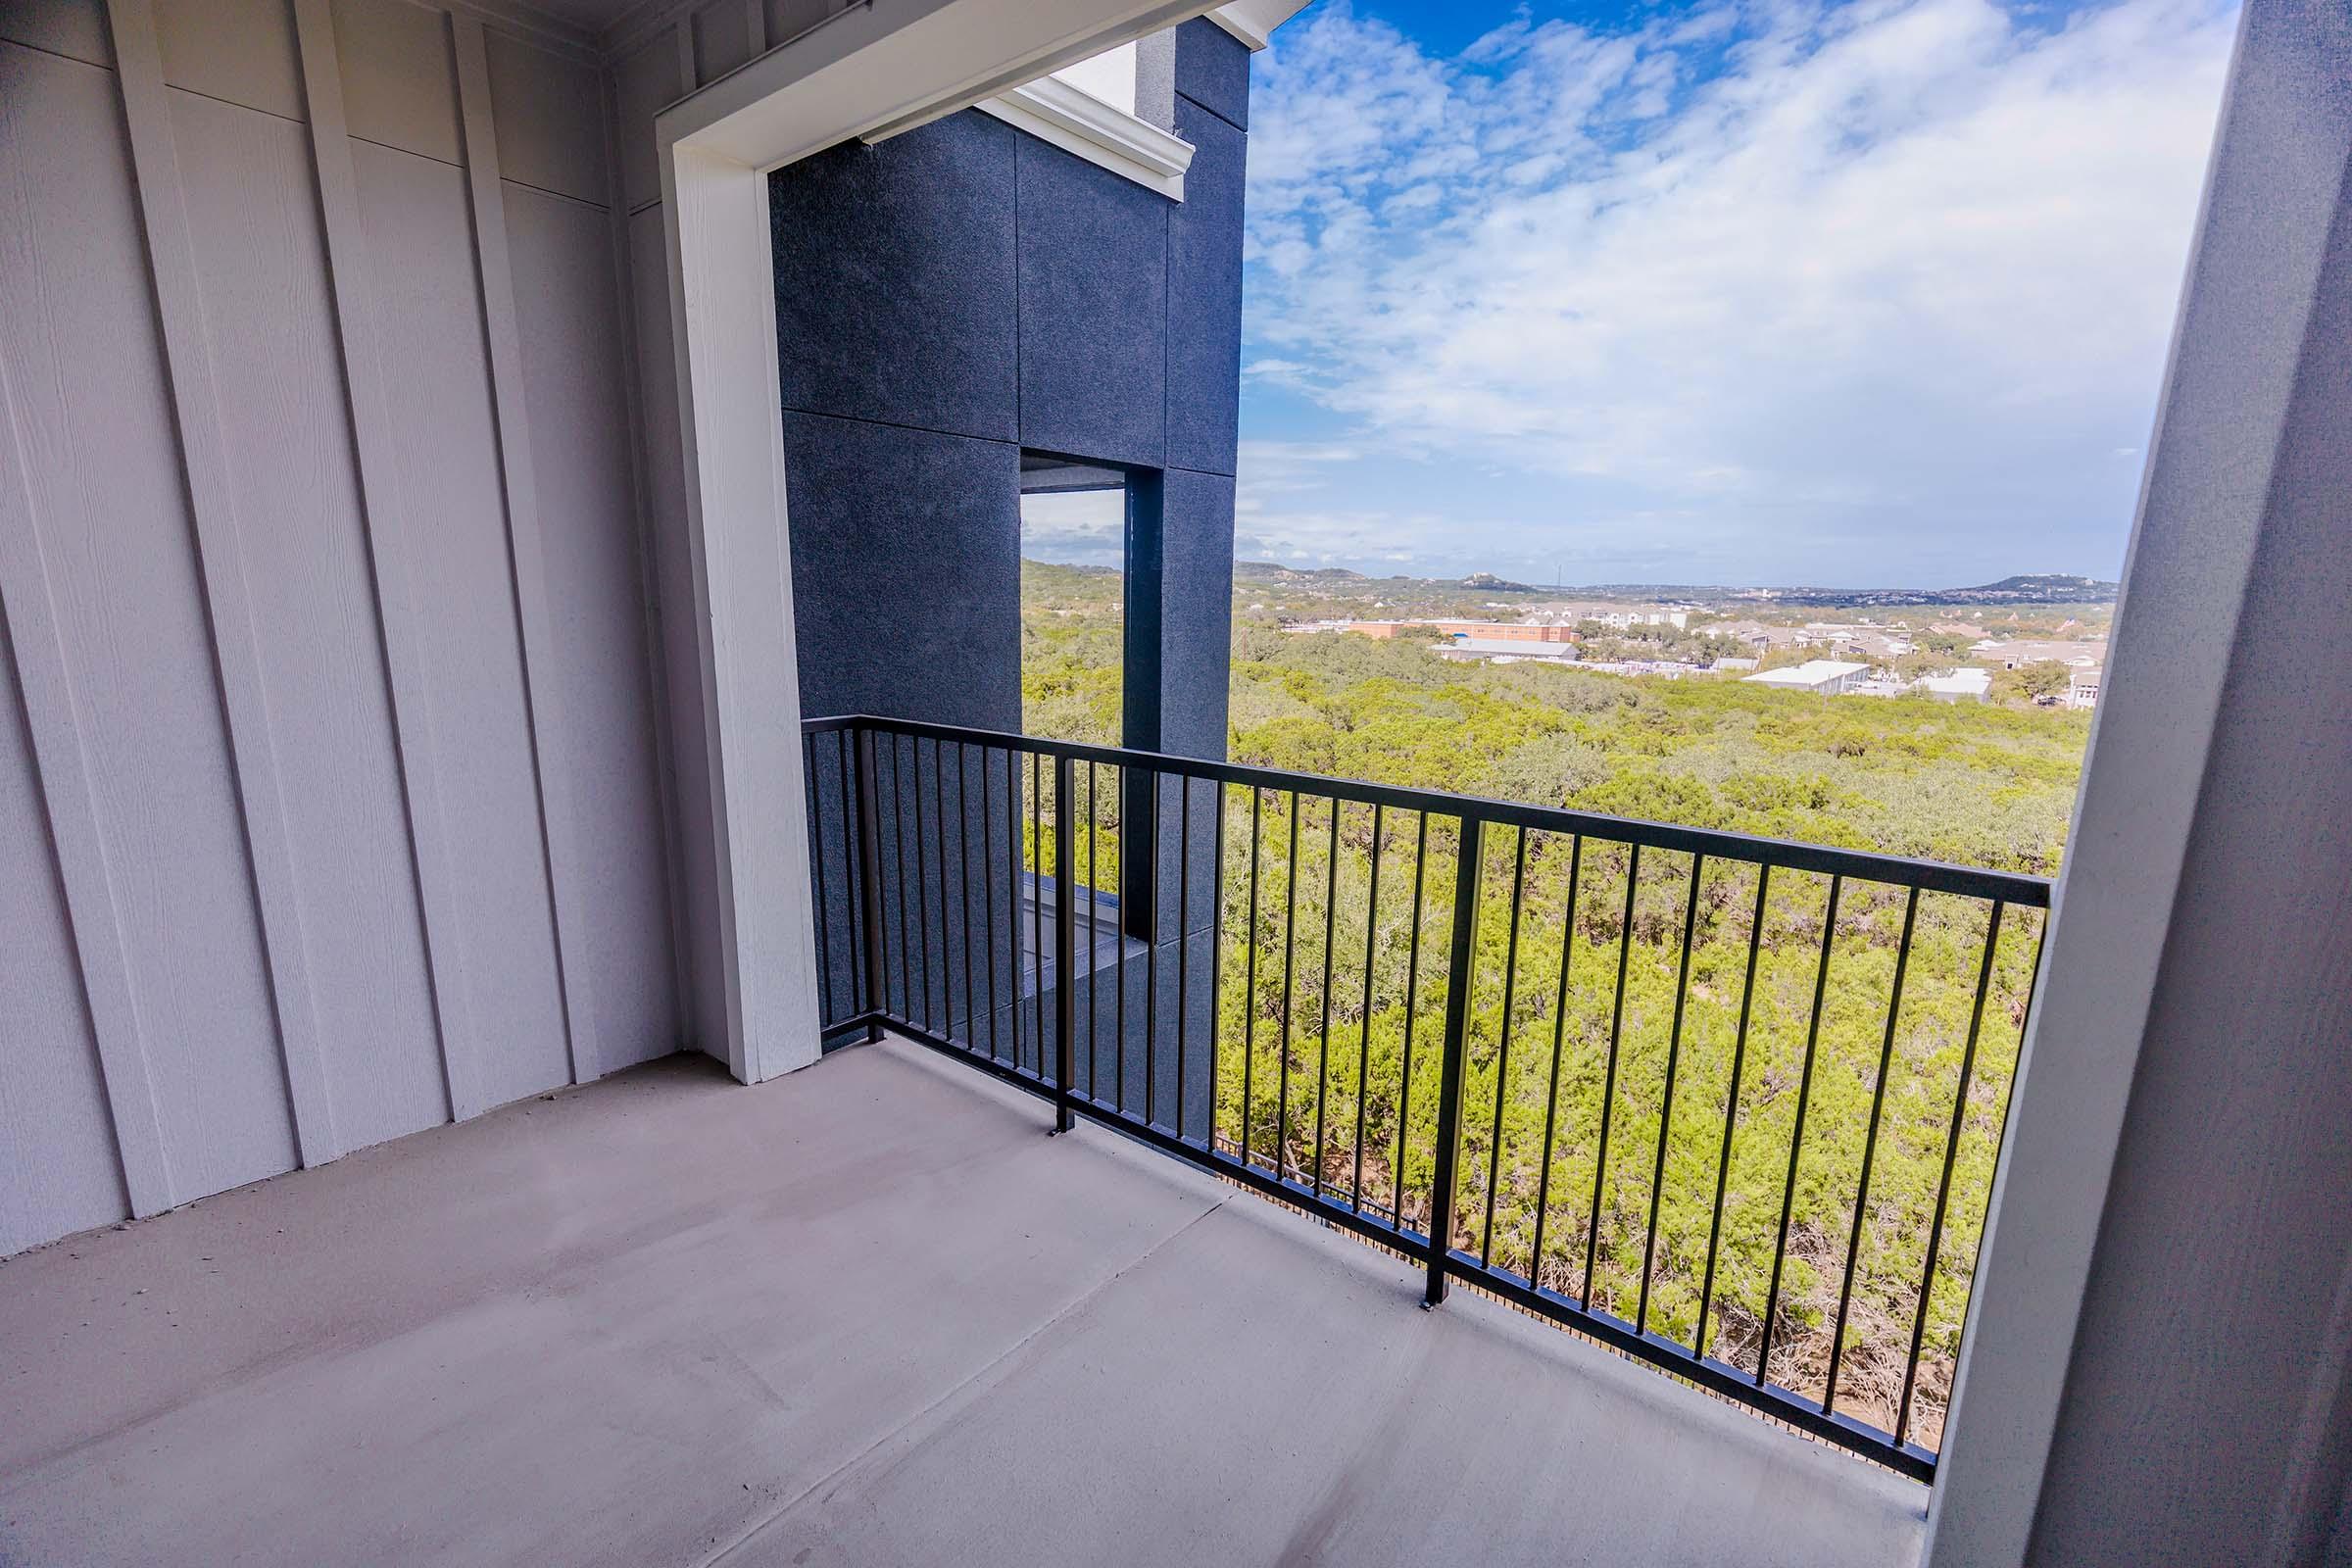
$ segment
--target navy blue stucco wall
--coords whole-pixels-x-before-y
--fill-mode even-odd
[[[1179,204],[971,110],[874,146],[843,146],[774,173],[770,190],[792,566],[804,712],[868,712],[1003,730],[1020,728],[1018,457],[1024,448],[1131,469],[1131,497],[1157,500],[1157,523],[1136,561],[1157,568],[1130,583],[1129,744],[1212,758],[1225,755],[1237,433],[1248,50],[1210,24],[1190,23],[1156,56],[1162,122],[1197,148]],[[895,944],[876,976],[862,973],[848,823],[854,761],[829,735],[811,745],[828,1017],[848,1017],[875,999],[893,1015],[980,1044],[992,1038],[1034,1069],[1052,1050],[1034,1025],[1052,1019],[1055,975],[1032,956],[1036,929],[1015,868],[1024,787],[1000,754],[888,741],[873,756],[883,927]],[[1204,1051],[1180,1062],[1146,1027],[1207,1029],[1216,879],[1212,791],[1196,789],[1190,835],[1178,831],[1182,795],[1162,786],[1155,954],[1136,945],[1126,968],[1081,966],[1084,1085],[1170,1122],[1183,1069],[1185,1132],[1205,1138],[1211,1101]]]
[[[1162,532],[1171,574],[1157,661],[1164,727],[1131,744],[1223,756],[1240,348],[1242,210],[1250,56],[1238,41],[1205,22],[1193,22],[1175,36],[1173,128],[1197,149],[1179,204],[971,110],[873,146],[846,145],[775,172],[770,187],[788,502],[804,711],[812,714],[859,710],[1005,729],[1019,726],[1017,455],[1021,448],[1167,473]]]

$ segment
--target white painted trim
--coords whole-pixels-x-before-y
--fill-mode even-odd
[[[755,1082],[817,1059],[820,1024],[792,594],[765,172],[889,124],[939,118],[1200,13],[1200,0],[871,0],[808,30],[660,113],[655,129],[662,183],[698,652],[717,891],[726,1061],[736,1078]]]
[[[1177,201],[1183,200],[1184,174],[1196,151],[1191,144],[1051,74],[973,106],[1041,139]],[[867,134],[867,143],[883,140],[893,131]]]
[[[250,860],[291,1103],[318,1113],[293,1117],[299,1154],[307,1164],[331,1159],[341,1152],[330,1122],[323,1054],[307,965],[307,943],[258,642],[246,582],[234,491],[221,427],[195,256],[187,221],[157,35],[148,0],[108,0],[107,9],[141,220],[153,278],[164,363],[179,442],[244,835]],[[178,1200],[166,1173],[164,1201],[138,1212],[153,1212]],[[118,1102],[118,1136],[139,1140],[145,1129],[124,1127]],[[134,1208],[141,1200],[140,1173],[129,1171]],[[126,1167],[136,1154],[126,1146]]]
[[[521,0],[431,0],[454,16],[466,16],[486,25],[590,65],[603,65],[606,60],[593,30],[569,24]]]
[[[70,933],[130,1213],[141,1216],[162,1212],[177,1201],[99,819],[82,727],[56,615],[23,433],[16,415],[9,365],[0,357],[0,431],[8,460],[0,467],[0,649],[13,649],[20,697],[29,732],[42,812],[48,824]]]
[[[740,1082],[758,1082],[816,1060],[820,1027],[790,567],[765,178],[719,154],[683,146],[663,160],[663,212],[671,255],[710,264],[672,269],[672,327],[680,358],[681,444],[688,470],[689,540],[696,596],[719,904],[728,1066]]]
[[[387,668],[392,724],[406,814],[405,827],[419,896],[420,939],[432,983],[435,1023],[453,1115],[461,1119],[486,1107],[474,1088],[479,1054],[464,958],[461,906],[448,849],[433,728],[430,685],[419,656],[425,621],[416,605],[388,394],[383,383],[378,325],[370,307],[366,235],[341,93],[341,78],[329,0],[294,0],[293,11],[336,333],[346,369],[346,396],[378,621]],[[295,1095],[298,1126],[310,1123],[299,1087]],[[302,1136],[306,1163],[317,1163],[308,1130]],[[460,26],[480,24],[453,17]]]
[[[596,978],[583,943],[589,917],[584,873],[588,850],[574,805],[570,769],[562,752],[569,716],[557,670],[555,616],[547,584],[546,555],[527,408],[525,374],[504,208],[484,30],[472,17],[452,17],[466,172],[522,654],[529,735],[539,808],[541,862],[548,886],[572,1083],[584,1083],[602,1075],[606,1058],[596,1004]],[[327,0],[297,0],[298,4],[324,6]]]
[[[1272,32],[1303,9],[1308,0],[1232,0],[1207,14],[1206,19],[1257,53],[1268,47]]]

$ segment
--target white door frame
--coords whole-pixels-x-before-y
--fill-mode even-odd
[[[915,125],[1211,9],[1207,0],[868,0],[662,111],[654,125],[661,175],[716,884],[728,1068],[739,1081],[758,1082],[817,1059],[820,1024],[794,628],[766,177],[768,171],[885,125]]]

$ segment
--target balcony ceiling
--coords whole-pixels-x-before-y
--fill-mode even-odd
[[[733,1087],[686,1056],[0,1262],[0,1561],[693,1563],[1708,1562],[1904,1565],[1917,1559],[1926,1492],[1461,1291],[1439,1312],[1417,1311],[1418,1278],[1402,1263],[1095,1128],[1050,1140],[1044,1108],[968,1070],[899,1043],[851,1051],[758,1090]]]

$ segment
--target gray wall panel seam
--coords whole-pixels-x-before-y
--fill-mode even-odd
[[[1022,447],[1026,444],[1016,438],[991,436],[823,410],[785,405],[780,412],[795,416],[826,419],[933,435],[956,440],[969,441],[998,446]]]
[[[420,939],[431,978],[437,1028],[453,1117],[478,1107],[479,1063],[463,955],[463,917],[446,842],[446,822],[433,738],[431,691],[418,653],[424,635],[417,608],[376,325],[368,300],[367,237],[346,126],[329,0],[294,0],[295,27],[307,105],[328,274],[370,562],[377,631],[383,648],[412,862],[419,902]]]
[[[102,65],[32,42],[15,38],[0,38],[0,48],[20,49],[111,75],[115,74],[114,67]]]
[[[13,482],[0,488],[0,611],[15,662],[52,851],[65,895],[72,945],[99,1058],[119,1167],[132,1213],[146,1215],[170,1208],[175,1199],[133,989],[60,630],[54,614],[9,368],[0,356],[0,416],[6,418]]]
[[[1175,95],[1177,99],[1208,115],[1244,135],[1248,135],[1248,127],[1236,122],[1216,109],[1188,94],[1178,90]]]
[[[188,232],[160,49],[148,0],[107,0],[120,86],[186,491],[194,523],[206,612],[225,716],[237,799],[300,1157],[308,1165],[332,1159],[342,1152],[334,1122],[308,966],[307,937],[294,873],[267,691],[244,572],[241,533],[218,406],[192,237]]]
[[[539,802],[543,866],[549,883],[572,1080],[577,1084],[599,1076],[602,1061],[591,971],[582,949],[586,923],[578,861],[582,844],[562,741],[566,732],[559,676],[526,399],[525,376],[498,165],[486,48],[480,23],[470,17],[454,16],[459,89],[483,313],[487,330],[497,442],[505,483],[514,590],[521,620],[527,718]]]
[[[630,437],[622,444],[628,468],[644,636],[644,657],[654,727],[654,773],[661,818],[666,934],[671,993],[667,1015],[672,1051],[686,1045],[692,981],[690,945],[683,929],[684,903],[680,881],[684,854],[676,804],[668,684],[664,671],[663,612],[653,528],[654,511],[643,442],[647,416],[641,384],[633,269],[628,233],[629,215],[616,202],[609,214],[622,368],[622,390]],[[614,191],[622,189],[617,98],[612,72],[608,68],[599,73],[608,170]]]

